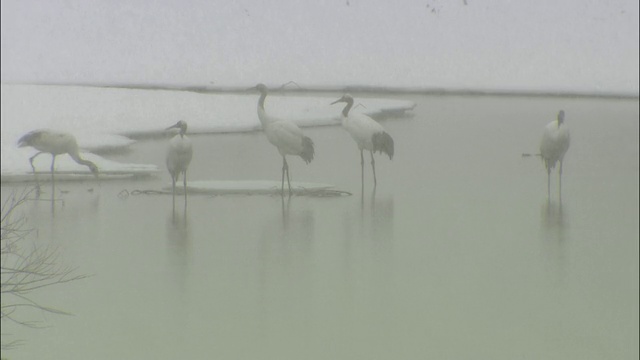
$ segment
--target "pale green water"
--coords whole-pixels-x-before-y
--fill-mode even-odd
[[[370,169],[367,163],[364,196],[360,194],[359,154],[348,134],[338,127],[305,129],[316,144],[316,159],[308,166],[298,159],[289,162],[294,180],[333,183],[338,189],[352,191],[355,196],[334,198],[250,196],[190,196],[187,215],[172,219],[170,196],[117,196],[122,189],[158,189],[170,181],[167,173],[151,181],[104,183],[92,193],[85,191],[96,184],[68,183],[58,185],[64,204],[55,205],[54,215],[48,202],[30,202],[23,209],[31,225],[38,229],[36,244],[58,244],[65,262],[94,277],[36,292],[33,297],[46,304],[72,312],[75,316],[42,315],[47,328],[33,331],[4,323],[2,331],[28,343],[1,356],[13,359],[255,359],[418,359],[636,359],[638,355],[638,243],[639,231],[638,100],[415,96],[415,118],[382,122],[397,144],[394,161],[377,157],[378,189],[372,195]],[[280,159],[262,133],[194,137],[195,155],[189,179],[280,179]],[[557,178],[552,179],[553,202],[546,202],[546,175],[540,160],[520,157],[522,152],[536,152],[542,128],[562,107],[573,138],[565,163],[562,208],[557,201]],[[135,152],[116,159],[163,165],[165,141],[148,141],[134,146]],[[15,187],[2,186],[3,198]]]

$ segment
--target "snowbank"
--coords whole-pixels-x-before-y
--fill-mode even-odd
[[[131,138],[157,133],[179,120],[186,120],[189,125],[188,133],[232,132],[257,130],[261,128],[256,112],[258,93],[236,94],[207,94],[183,91],[84,87],[72,86],[15,85],[1,84],[1,114],[2,118],[0,140],[1,152],[1,171],[3,181],[31,171],[28,159],[37,151],[31,148],[17,148],[17,141],[24,134],[35,129],[49,129],[73,133],[83,151],[125,148],[136,141]],[[301,126],[313,126],[338,124],[342,105],[331,105],[334,97],[270,95],[265,102],[269,113],[278,117],[292,119]],[[416,105],[410,101],[364,98],[357,100],[354,110],[373,115],[385,112],[410,110]],[[103,173],[121,174],[158,171],[155,165],[122,164],[110,161],[100,156],[83,152],[82,156],[96,163]],[[59,156],[56,160],[56,172],[89,172],[86,167],[76,164],[67,156]],[[52,157],[44,154],[36,158],[35,164],[37,171],[48,171]]]

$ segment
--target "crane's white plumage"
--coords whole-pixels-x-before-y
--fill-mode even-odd
[[[312,140],[303,134],[302,130],[293,122],[289,120],[276,118],[270,115],[265,111],[264,104],[268,91],[267,87],[263,84],[258,84],[254,89],[260,91],[261,95],[258,102],[257,108],[257,112],[264,131],[270,143],[276,146],[283,159],[282,178],[282,192],[284,192],[284,178],[286,173],[289,190],[289,194],[292,193],[291,189],[288,165],[286,158],[287,155],[299,156],[308,164],[314,159],[314,145]]]
[[[40,151],[29,159],[32,168],[35,174],[35,168],[33,162],[36,157],[43,153],[48,153],[52,155],[51,169],[52,179],[54,175],[54,166],[56,155],[69,154],[72,159],[79,164],[87,166],[96,177],[98,176],[98,168],[93,162],[80,158],[77,142],[74,136],[70,134],[57,132],[49,130],[36,130],[28,133],[19,139],[18,146],[21,147],[30,146]]]
[[[371,161],[374,179],[374,185],[377,184],[375,169],[374,152],[379,152],[387,154],[391,160],[394,154],[394,143],[392,138],[381,125],[367,115],[358,113],[349,113],[353,105],[354,101],[351,95],[347,94],[332,103],[345,102],[346,105],[342,112],[342,125],[355,141],[360,151],[361,157],[361,165],[362,169],[361,176],[362,184],[364,175],[364,158],[363,151],[366,150],[371,153]]]
[[[559,188],[561,192],[561,179],[562,175],[563,159],[570,145],[570,135],[568,126],[564,122],[564,118],[565,114],[563,110],[560,110],[557,116],[557,119],[549,123],[545,126],[543,135],[540,146],[540,153],[548,174],[548,193],[550,193],[550,176],[551,170],[555,168],[556,165],[559,161]]]
[[[180,132],[171,139],[169,143],[166,159],[167,168],[172,178],[173,203],[175,207],[175,185],[179,178],[180,174],[183,174],[184,193],[185,199],[185,205],[187,200],[187,191],[186,187],[187,183],[187,170],[191,161],[193,153],[192,142],[186,135],[187,127],[187,123],[181,120],[171,127],[167,128],[167,130],[175,128],[179,129]]]

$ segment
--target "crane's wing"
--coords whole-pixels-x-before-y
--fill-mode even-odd
[[[303,150],[303,140],[304,136],[302,130],[293,122],[284,120],[280,120],[270,124],[265,128],[265,132],[270,142],[278,148],[281,154],[286,155],[299,155]]]
[[[384,128],[370,117],[364,114],[355,113],[348,116],[343,123],[344,127],[358,144],[360,146],[368,150],[373,150],[373,145],[372,141],[375,134],[382,133],[384,132]]]
[[[57,132],[45,129],[30,131],[18,140],[18,146],[21,147],[30,146],[40,151],[58,155],[66,153],[72,154],[76,154],[78,150],[77,142],[74,136],[70,134]]]
[[[193,151],[191,140],[187,136],[181,137],[180,135],[176,135],[170,140],[166,160],[167,168],[171,174],[186,171],[192,159]]]
[[[569,131],[567,125],[558,126],[556,121],[551,121],[545,128],[540,145],[540,153],[543,159],[546,160],[550,168],[554,167],[556,162],[562,159],[569,147],[570,141]]]

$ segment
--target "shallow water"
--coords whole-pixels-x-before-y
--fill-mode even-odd
[[[639,231],[638,101],[558,98],[406,96],[417,103],[413,118],[386,120],[381,123],[395,139],[396,153],[393,161],[377,156],[378,187],[373,193],[370,166],[366,161],[364,193],[360,191],[359,153],[348,134],[338,127],[306,128],[316,145],[316,159],[308,166],[299,159],[289,161],[293,180],[328,183],[354,194],[346,197],[190,196],[187,211],[179,197],[175,217],[172,212],[170,195],[119,195],[122,190],[159,189],[169,182],[168,174],[145,182],[57,183],[54,202],[28,202],[22,209],[30,224],[38,230],[33,239],[37,245],[56,244],[64,262],[91,278],[40,290],[32,297],[48,305],[71,312],[76,316],[37,314],[48,328],[35,330],[3,323],[3,332],[27,343],[2,355],[12,359],[215,358],[376,359],[401,358],[502,359],[525,358],[568,359],[638,358],[638,243]],[[195,152],[189,176],[192,180],[280,179],[280,157],[261,133],[193,136]],[[521,153],[535,153],[543,127],[562,107],[573,138],[564,166],[562,202],[558,201],[557,174],[552,180],[552,200],[547,202],[546,175],[539,159],[521,157]],[[163,165],[166,142],[154,140],[137,143],[130,154],[111,156],[115,159]],[[2,186],[2,197],[21,187]],[[50,197],[51,189],[44,187],[42,198]]]

